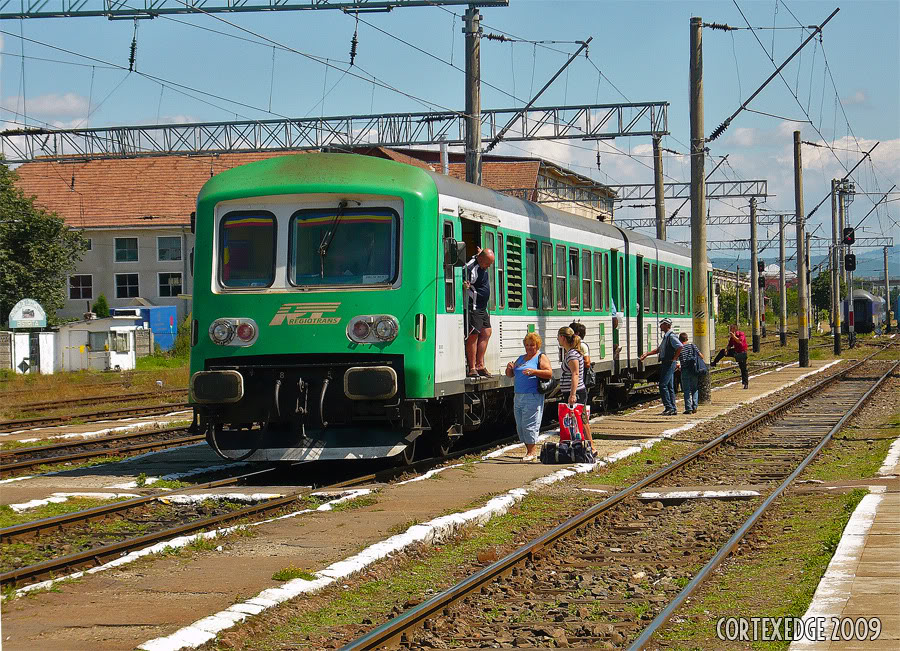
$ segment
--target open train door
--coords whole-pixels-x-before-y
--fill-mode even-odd
[[[505,295],[502,285],[504,277],[503,235],[497,232],[497,226],[481,223],[481,236],[482,248],[493,250],[495,257],[495,262],[487,271],[490,281],[491,292],[488,304],[488,312],[492,317],[492,334],[485,355],[485,367],[494,375],[500,375],[500,343],[499,316],[496,316],[498,305],[502,308]]]

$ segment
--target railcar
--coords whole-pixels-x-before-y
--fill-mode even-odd
[[[522,339],[529,330],[540,334],[559,374],[556,330],[576,319],[584,323],[598,379],[590,398],[600,408],[610,399],[622,399],[636,379],[652,378],[659,368],[655,357],[639,363],[638,357],[658,344],[660,319],[671,317],[676,331],[691,330],[691,251],[644,235],[512,197],[405,164],[352,154],[300,154],[262,160],[211,177],[199,194],[196,210],[190,394],[196,421],[215,450],[225,458],[267,461],[372,458],[446,452],[459,435],[511,418],[512,380],[502,374],[505,365],[523,352]],[[485,357],[490,379],[467,379],[463,344],[465,296],[461,268],[478,246],[495,250],[496,262],[489,270],[492,290],[489,307],[493,331]]]
[[[885,318],[885,299],[861,289],[853,289],[853,307],[854,329],[856,333],[869,333],[883,327]],[[846,299],[841,302],[844,315],[844,320],[842,328],[844,332],[849,332],[849,301]]]

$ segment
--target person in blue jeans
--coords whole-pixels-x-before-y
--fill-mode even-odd
[[[651,355],[658,354],[660,363],[659,387],[661,400],[665,409],[661,415],[677,415],[677,410],[675,404],[674,375],[676,361],[681,353],[683,347],[681,343],[671,330],[672,320],[664,317],[660,322],[659,327],[663,334],[662,340],[657,348],[641,355],[640,361]]]
[[[696,360],[704,357],[697,346],[688,342],[688,336],[686,332],[682,332],[678,337],[683,346],[679,358],[681,369],[681,384],[684,396],[685,414],[696,413],[698,404],[699,390],[699,375]]]
[[[536,456],[536,450],[544,406],[544,395],[538,391],[538,381],[552,378],[553,372],[548,357],[540,352],[542,340],[538,333],[530,332],[525,337],[523,342],[526,352],[514,362],[508,362],[505,373],[509,377],[513,377],[515,386],[514,405],[514,413],[519,439],[527,446],[523,462],[532,462]]]

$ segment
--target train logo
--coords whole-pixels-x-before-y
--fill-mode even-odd
[[[323,314],[336,312],[342,303],[285,303],[277,311],[269,325],[274,327],[286,323],[290,325],[332,325],[337,324],[341,321],[341,317],[325,316]]]

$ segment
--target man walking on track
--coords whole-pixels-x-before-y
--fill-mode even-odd
[[[464,287],[467,292],[467,327],[465,345],[468,377],[492,377],[485,367],[484,358],[492,331],[487,309],[491,291],[490,284],[490,276],[487,271],[494,261],[494,253],[489,249],[479,249],[476,255],[466,264],[464,272]]]
[[[672,320],[664,317],[660,322],[660,329],[663,333],[662,340],[657,348],[641,355],[640,360],[642,361],[647,357],[654,354],[659,354],[660,368],[659,384],[660,396],[664,406],[664,410],[661,415],[677,415],[674,386],[674,379],[675,363],[681,352],[683,345],[671,330]]]
[[[747,354],[748,346],[745,333],[739,330],[736,324],[729,324],[729,340],[725,348],[721,349],[713,360],[711,366],[715,367],[722,357],[726,356],[733,356],[738,364],[740,371],[743,385],[743,389],[749,389],[749,383],[747,361]]]

